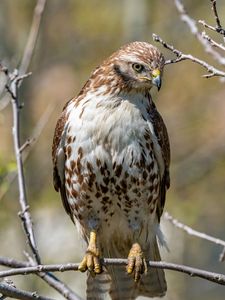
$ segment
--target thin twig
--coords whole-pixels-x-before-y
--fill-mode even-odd
[[[216,47],[224,51],[225,51],[225,46],[222,46],[224,45],[218,43],[215,41],[208,35],[204,32],[202,32],[202,37],[206,39],[213,47]]]
[[[192,34],[195,35],[199,42],[202,44],[205,51],[206,52],[212,55],[212,56],[216,61],[222,65],[225,65],[225,57],[221,56],[220,53],[219,53],[213,49],[210,43],[205,39],[204,39],[199,31],[195,20],[189,16],[181,0],[174,0],[175,5],[177,9],[180,14],[181,20],[187,24]]]
[[[220,255],[219,260],[220,262],[221,260],[221,262],[225,260],[225,247],[224,247]]]
[[[219,16],[218,17],[217,7],[216,0],[211,0],[212,4],[212,8],[216,22],[217,26],[216,27],[216,31],[221,34],[225,37],[225,30],[222,28]]]
[[[150,267],[155,268],[166,269],[180,272],[185,273],[191,276],[195,276],[210,281],[223,285],[225,285],[225,275],[195,268],[190,267],[188,266],[171,263],[160,261],[161,262],[155,261],[149,261],[148,264]],[[12,269],[0,272],[0,277],[20,275],[27,275],[32,273],[47,272],[56,272],[73,271],[77,271],[79,264],[77,263],[69,263],[67,264],[45,265],[40,265],[36,266],[17,269]],[[123,259],[103,258],[102,261],[103,265],[127,265],[127,259]]]
[[[202,76],[208,78],[215,76],[225,77],[225,72],[222,71],[216,68],[202,60],[195,57],[190,54],[185,54],[180,51],[176,49],[171,45],[162,40],[162,38],[155,34],[153,34],[153,40],[157,42],[159,42],[167,49],[173,52],[177,57],[176,59],[167,60],[165,63],[166,64],[176,63],[185,60],[189,60],[202,66],[210,73]]]
[[[31,144],[35,141],[34,138],[30,138],[26,140],[24,144],[20,147],[20,151],[21,153],[25,151],[24,150],[31,146]]]
[[[169,221],[176,227],[183,230],[189,234],[190,235],[195,236],[202,239],[209,241],[215,244],[220,245],[224,247],[225,247],[225,241],[218,238],[216,238],[205,233],[197,231],[190,227],[182,223],[173,217],[167,212],[164,213],[164,218]]]
[[[53,300],[52,298],[48,298],[46,297],[40,296],[35,292],[29,292],[12,287],[12,286],[5,283],[0,283],[0,293],[5,296],[16,299],[27,300]]]
[[[208,24],[203,20],[199,20],[198,22],[206,28],[211,30],[217,32],[217,29],[215,27]]]
[[[22,74],[26,73],[28,69],[34,50],[36,44],[42,16],[45,7],[46,1],[47,0],[38,0],[34,10],[34,12],[31,27],[27,42],[19,69],[19,73]]]

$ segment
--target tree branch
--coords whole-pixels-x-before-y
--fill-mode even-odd
[[[171,45],[167,44],[166,42],[162,40],[162,38],[155,34],[153,34],[153,40],[157,42],[159,42],[167,49],[173,52],[177,57],[176,59],[167,60],[165,63],[166,64],[176,63],[185,60],[189,60],[202,66],[210,73],[202,76],[208,78],[215,76],[225,77],[225,72],[222,71],[216,68],[202,60],[195,57],[190,54],[185,54],[180,51],[176,49]]]

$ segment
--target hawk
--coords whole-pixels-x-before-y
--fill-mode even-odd
[[[106,295],[110,295],[112,299],[134,299],[140,295],[151,297],[163,296],[166,291],[166,284],[164,271],[160,269],[147,268],[146,260],[160,260],[157,239],[163,240],[159,225],[165,202],[166,191],[169,187],[170,146],[166,128],[161,116],[158,112],[150,94],[150,90],[154,85],[160,90],[164,63],[164,58],[157,48],[146,42],[133,42],[122,47],[113,54],[94,70],[78,95],[66,104],[56,126],[52,150],[54,168],[53,173],[55,190],[60,192],[64,208],[76,225],[87,244],[87,250],[79,267],[80,272],[88,271],[87,286],[87,299],[105,299]],[[121,266],[102,267],[100,257],[123,258],[128,258],[126,270]]]

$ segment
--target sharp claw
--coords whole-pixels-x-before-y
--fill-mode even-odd
[[[130,274],[133,272],[135,264],[135,256],[129,256],[128,258],[127,273]]]
[[[94,259],[94,263],[93,261],[94,265],[94,270],[96,274],[100,274],[102,272],[100,263],[99,258],[95,256]]]
[[[87,267],[90,272],[93,271],[93,258],[91,254],[87,253]]]
[[[80,270],[78,271],[85,272],[87,269],[87,257],[85,256],[81,262],[78,268]]]

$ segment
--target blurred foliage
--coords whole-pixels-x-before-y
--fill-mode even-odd
[[[24,81],[20,93],[21,102],[25,104],[22,114],[21,132],[23,141],[32,135],[33,130],[49,103],[53,103],[56,109],[48,121],[42,134],[25,163],[25,170],[28,196],[37,234],[38,243],[45,262],[59,262],[78,261],[82,248],[69,219],[63,211],[59,196],[52,187],[51,150],[51,143],[56,120],[66,101],[77,94],[94,67],[121,45],[129,41],[138,40],[152,41],[152,32],[159,34],[169,43],[186,53],[191,53],[213,64],[212,60],[203,50],[185,24],[181,22],[172,0],[113,0],[94,0],[90,1],[68,0],[49,0],[43,17],[37,45],[30,68],[34,75]],[[193,227],[225,240],[224,226],[225,196],[225,85],[216,78],[205,79],[200,76],[205,73],[201,67],[190,62],[184,62],[174,65],[170,65],[165,68],[163,85],[159,94],[153,91],[153,98],[167,125],[170,137],[172,150],[171,187],[167,199],[166,207],[174,216]],[[21,58],[30,28],[35,1],[25,0],[0,0],[0,59],[11,68],[17,67]],[[162,254],[165,259],[213,270],[224,272],[224,264],[216,262],[221,248],[203,241],[187,236],[166,223],[163,225],[171,252]],[[19,220],[16,216],[19,209],[17,184],[14,179],[5,197],[0,200],[0,240],[2,255],[9,255],[23,259],[24,239]],[[168,299],[199,300],[224,299],[224,288],[201,280],[185,277],[180,274],[168,272]],[[1,181],[15,169],[11,131],[12,123],[11,108],[9,104],[0,114],[0,189],[9,188]],[[202,0],[196,1],[184,0],[185,5],[191,16],[197,19],[203,19],[212,24],[214,20],[209,1]],[[59,275],[83,295],[85,275],[67,273]],[[48,288],[40,283],[34,276],[27,280],[22,277],[16,279],[19,286],[44,292]],[[225,8],[223,0],[217,0],[220,17],[225,16]],[[172,54],[161,48],[167,59]],[[60,300],[58,295],[50,294]],[[78,279],[82,277],[82,285]],[[5,96],[0,101],[5,101]]]

